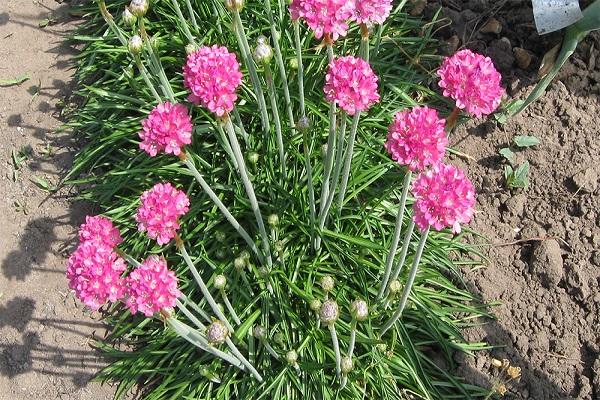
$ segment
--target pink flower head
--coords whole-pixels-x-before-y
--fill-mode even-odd
[[[174,272],[168,269],[165,258],[153,255],[146,259],[143,263],[133,270],[126,279],[127,292],[127,296],[125,301],[132,314],[140,312],[149,317],[162,310],[170,310],[176,305],[176,299],[181,296],[181,292],[177,289],[177,278]]]
[[[351,115],[366,110],[373,104],[379,101],[379,95],[377,91],[377,85],[378,79],[367,62],[360,58],[349,56],[335,58],[329,65],[324,90],[327,100],[332,102],[336,102],[347,114]]]
[[[108,301],[115,302],[124,296],[124,282],[121,275],[126,268],[125,262],[105,243],[94,241],[83,241],[68,259],[67,274],[70,288],[74,290],[77,297],[86,305],[93,310],[97,310]]]
[[[387,140],[384,146],[393,159],[399,163],[407,166],[411,171],[422,170],[441,161],[445,153],[448,142],[445,131],[445,120],[439,118],[436,110],[425,106],[426,107],[415,107],[410,110],[404,110],[396,114],[394,122],[389,126]]]
[[[169,183],[158,183],[141,195],[141,204],[137,211],[136,218],[139,231],[148,231],[148,236],[156,240],[158,244],[162,245],[168,243],[175,235],[180,226],[177,219],[189,210],[189,199],[185,193],[175,188]]]
[[[346,35],[348,27],[347,22],[354,15],[355,5],[355,1],[341,0],[292,0],[289,8],[292,19],[296,20],[302,18],[314,32],[316,38],[319,39],[325,34],[329,34],[335,40]]]
[[[227,48],[214,45],[210,46],[204,46],[188,55],[187,62],[183,69],[184,85],[192,91],[188,98],[191,103],[203,106],[220,117],[232,111],[237,97],[236,91],[242,80],[242,74],[235,54],[229,52]]]
[[[112,249],[123,241],[119,231],[112,223],[110,220],[101,216],[86,216],[86,222],[80,226],[79,235],[80,242],[85,242],[89,241],[100,244],[104,244]]]
[[[498,107],[505,90],[500,86],[501,76],[494,67],[490,58],[474,53],[470,50],[466,49],[457,52],[453,56],[446,58],[437,73],[441,78],[439,85],[443,89],[443,95],[454,99],[458,108],[465,109],[469,113],[477,117],[491,113]]]
[[[148,118],[142,121],[142,129],[139,133],[139,136],[142,140],[138,146],[145,151],[151,156],[156,156],[159,152],[163,151],[168,154],[180,155],[181,151],[181,147],[191,143],[192,122],[186,107],[180,104],[173,104],[166,102],[155,107],[149,114]]]
[[[392,0],[357,0],[354,18],[359,24],[373,25],[374,24],[383,24],[390,14],[392,7]]]
[[[440,163],[431,169],[419,174],[412,187],[416,200],[413,207],[414,215],[414,221],[421,231],[425,231],[429,226],[438,231],[451,226],[454,233],[459,233],[461,229],[460,224],[468,223],[473,218],[475,202],[475,191],[472,183],[465,175],[462,170],[454,166]]]

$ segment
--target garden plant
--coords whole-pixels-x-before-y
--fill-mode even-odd
[[[89,308],[103,311],[110,333],[97,343],[111,361],[98,378],[118,382],[117,398],[138,385],[144,399],[272,399],[387,398],[461,399],[486,397],[490,390],[463,382],[453,371],[453,354],[485,348],[485,344],[464,342],[460,331],[487,313],[461,282],[459,267],[477,264],[466,257],[478,253],[462,241],[462,228],[474,215],[475,191],[465,172],[448,161],[448,137],[458,120],[490,114],[498,107],[503,94],[499,75],[489,59],[465,49],[443,60],[436,56],[431,27],[405,13],[406,2],[319,0],[270,1],[214,0],[96,1],[96,7],[84,6],[89,18],[75,39],[85,43],[78,70],[83,102],[72,114],[71,125],[88,141],[76,159],[69,181],[81,186],[82,197],[98,202],[104,215],[87,217],[79,232],[79,244],[69,259],[67,271],[70,287]]]

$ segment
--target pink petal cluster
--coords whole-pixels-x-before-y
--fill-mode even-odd
[[[127,291],[127,297],[125,301],[132,314],[140,312],[149,317],[162,310],[170,310],[175,306],[177,298],[181,296],[181,292],[177,289],[177,278],[174,272],[168,269],[165,259],[156,255],[152,255],[130,273],[126,279]]]
[[[490,58],[465,49],[457,52],[453,56],[446,58],[437,73],[441,78],[439,85],[443,89],[443,95],[454,99],[458,108],[464,109],[469,113],[477,117],[491,113],[498,107],[505,90],[500,86],[501,76],[495,68]]]
[[[325,34],[330,34],[333,40],[335,40],[346,35],[348,28],[347,21],[354,17],[355,1],[341,0],[292,0],[289,8],[292,19],[296,20],[300,18],[304,20],[307,24],[314,32],[315,38],[320,39]]]
[[[379,101],[378,86],[377,87],[378,78],[370,67],[369,63],[360,58],[349,56],[336,58],[330,63],[325,82],[324,92],[328,101],[335,102],[349,115],[366,110],[373,104]]]
[[[475,191],[472,183],[459,168],[441,163],[427,171],[420,173],[413,184],[412,189],[416,199],[413,207],[414,221],[421,231],[425,231],[429,226],[438,231],[450,226],[455,234],[461,231],[461,224],[466,224],[473,218],[475,202]]]
[[[126,270],[126,263],[105,243],[92,240],[82,242],[68,259],[67,274],[70,288],[75,291],[76,296],[86,305],[93,310],[97,310],[107,301],[116,301],[124,296],[124,282],[120,275]]]
[[[90,241],[99,244],[103,244],[112,249],[123,241],[119,231],[112,223],[110,220],[101,216],[86,216],[86,222],[80,226],[79,235],[80,242],[85,242]]]
[[[155,156],[160,152],[177,155],[181,154],[181,147],[191,143],[192,122],[186,107],[181,104],[173,104],[166,102],[156,106],[142,123],[142,130],[138,133],[141,140],[139,147],[151,156]]]
[[[437,111],[433,108],[416,106],[410,110],[404,110],[396,114],[394,122],[388,128],[387,140],[384,145],[392,159],[403,165],[407,165],[411,171],[422,170],[429,166],[439,163],[444,156],[448,142],[445,131],[445,120],[438,117]]]
[[[189,210],[189,199],[185,193],[175,188],[169,183],[158,183],[141,195],[141,204],[137,211],[136,218],[139,231],[148,231],[148,236],[156,240],[158,244],[162,245],[168,243],[175,235],[180,226],[177,219]]]
[[[357,0],[354,18],[359,24],[373,25],[374,24],[383,24],[390,14],[392,7],[392,0]]]
[[[234,53],[230,53],[226,47],[214,46],[204,46],[188,55],[186,64],[183,69],[184,85],[191,90],[188,100],[192,103],[203,106],[220,117],[232,111],[237,97],[236,91],[242,81],[242,74],[240,70],[240,66]]]

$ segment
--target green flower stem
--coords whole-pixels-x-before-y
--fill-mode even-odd
[[[177,246],[181,254],[193,275],[205,299],[215,314],[226,326],[232,333],[234,330],[227,318],[223,313],[212,296],[210,292],[206,286],[202,278],[186,250],[185,245],[179,239]]]
[[[200,30],[196,20],[195,15],[194,9],[190,1],[191,0],[185,0],[188,11],[190,15],[191,20],[195,30],[198,31]]]
[[[341,213],[345,197],[345,192],[347,187],[353,155],[354,146],[359,122],[360,118],[360,112],[357,111],[353,118],[352,125],[349,137],[345,156],[343,172],[338,193],[337,203],[338,213]]]
[[[188,305],[204,319],[207,323],[211,323],[213,321],[212,320],[208,314],[198,305],[183,294],[182,293],[181,298],[184,302],[184,306]],[[204,325],[202,325],[201,328],[204,329]]]
[[[281,49],[279,43],[280,34],[278,33],[274,22],[273,13],[271,7],[271,0],[264,0],[264,4],[270,26],[275,58],[279,71],[280,78],[283,84],[283,89],[290,126],[292,129],[295,125],[294,117],[292,107],[288,81],[286,73],[286,68],[283,59]]]
[[[152,46],[148,35],[145,28],[144,18],[139,18],[140,23],[139,26],[141,37],[143,40],[147,51],[150,57],[151,63],[154,67],[155,71],[153,72],[158,75],[163,93],[172,103],[176,103],[173,90],[162,65],[159,58],[156,55]]]
[[[333,165],[333,156],[335,148],[336,118],[336,108],[335,103],[332,102],[330,106],[329,116],[330,120],[330,126],[327,144],[327,151],[324,164],[324,172],[320,202],[320,205],[319,220],[324,211],[330,191],[330,182],[331,172]],[[321,237],[317,237],[316,249],[320,249]]]
[[[115,248],[115,252],[128,263],[134,266],[134,267],[138,267],[142,264],[133,257],[119,248]]]
[[[187,20],[184,17],[181,10],[177,0],[172,0],[171,2],[180,21],[183,28],[184,33],[187,38],[189,43],[194,44],[195,44],[195,40],[189,29]],[[192,14],[193,16],[193,10],[190,5],[188,0],[188,9]]]
[[[412,174],[410,170],[407,170],[404,177],[402,194],[401,195],[398,212],[395,224],[395,227],[389,253],[388,254],[386,261],[385,271],[377,297],[377,299],[381,299],[386,290],[389,280],[401,233],[407,195],[410,187],[410,183]]]
[[[336,367],[336,375],[338,380],[341,380],[341,357],[338,337],[337,334],[334,323],[332,323],[328,326],[331,334],[333,347],[334,351]]]
[[[105,21],[109,26],[109,27],[114,33],[123,46],[127,46],[127,40],[119,28],[114,21],[114,20],[107,8],[104,0],[97,0],[100,12],[103,17]]]
[[[240,370],[245,370],[246,368],[240,360],[210,345],[202,333],[186,324],[179,321],[172,317],[166,319],[167,324],[181,337],[202,350],[222,359]]]
[[[141,59],[138,54],[134,56],[136,64],[144,81],[154,97],[159,104],[163,102],[160,96],[156,90],[153,84],[148,75],[148,72]]]
[[[275,350],[266,339],[264,339],[260,341],[264,346],[268,353],[273,357],[278,360],[280,358],[276,351]]]
[[[308,191],[309,201],[310,222],[311,230],[311,243],[316,217],[316,212],[315,197],[313,180],[312,169],[310,158],[311,157],[310,150],[310,146],[308,136],[308,129],[303,129],[302,133],[303,137],[303,145],[305,161],[305,166],[307,174]]]
[[[249,137],[247,132],[244,127],[240,114],[236,107],[235,106],[232,113],[235,119],[237,125],[244,140],[244,142],[248,143]]]
[[[177,307],[195,326],[203,331],[207,328],[194,314],[190,312],[182,302],[177,299],[176,302]],[[206,313],[202,312],[201,315],[208,323],[212,322]],[[185,301],[191,304],[193,303],[186,296]],[[191,307],[195,309],[200,309],[200,307]]]
[[[262,377],[254,367],[246,358],[237,348],[229,337],[226,339],[226,343],[231,351],[242,363],[259,382],[263,381]]]
[[[403,291],[399,306],[391,318],[386,322],[381,331],[381,336],[383,336],[394,324],[402,314],[413,286],[416,275],[426,241],[428,236],[429,228],[422,233],[409,275]]]
[[[345,113],[342,113],[341,123],[338,131],[337,144],[338,142],[335,158],[335,169],[331,181],[331,190],[327,199],[324,207],[319,216],[319,228],[321,231],[324,227],[335,195],[335,187],[339,179],[343,163],[343,145],[346,129],[346,117]]]
[[[397,279],[398,279],[404,265],[410,244],[411,239],[414,229],[415,225],[413,220],[411,219],[407,228],[407,230],[403,239],[403,244],[400,255],[398,263],[391,277],[388,281],[388,283]],[[389,287],[387,287],[385,291],[386,296],[389,292]]]
[[[239,143],[236,136],[233,125],[230,118],[226,117],[224,121],[225,126],[233,152],[238,164],[241,177],[259,228],[263,244],[263,249],[266,259],[268,268],[272,268],[272,261],[269,240],[265,227],[253,186],[250,180],[246,167]]]
[[[219,291],[222,298],[223,302],[231,315],[236,325],[241,325],[241,322],[238,316],[228,298],[226,293],[225,293],[224,289],[221,288]]]
[[[252,84],[257,98],[263,126],[266,134],[270,131],[270,124],[264,95],[259,77],[257,72],[249,45],[246,36],[242,21],[238,11],[234,9],[232,12],[234,24],[233,29],[237,38],[241,53],[249,73]]]
[[[359,52],[359,56],[368,63],[370,58],[369,49],[370,42],[369,41],[369,31],[368,27],[364,24],[360,24],[361,36],[361,40]]]
[[[239,166],[235,157],[233,153],[233,150],[225,133],[221,124],[217,123],[217,130],[219,133],[219,140],[225,151],[232,162],[235,168],[239,170]]]
[[[305,117],[306,113],[305,112],[304,84],[304,72],[302,56],[302,50],[300,36],[300,29],[299,20],[293,21],[295,42],[297,62],[298,64],[298,83],[299,93],[300,111],[301,117]]]
[[[377,31],[375,42],[375,47],[373,51],[375,57],[377,56],[380,48],[382,36],[384,28],[384,24],[380,24]]]
[[[276,136],[283,177],[287,179],[287,174],[285,158],[285,152],[282,133],[282,130],[279,112],[277,104],[276,91],[273,79],[273,75],[269,64],[267,62],[264,66],[265,79],[267,83],[267,88],[275,125]]]
[[[193,161],[187,156],[183,161],[200,185],[202,189],[219,209],[223,214],[227,220],[244,240],[263,264],[264,262],[264,257],[261,253],[252,239],[247,232],[230,212],[204,179],[195,166]]]
[[[349,358],[352,358],[356,340],[356,332],[357,322],[355,318],[352,318],[351,325],[350,336],[349,340],[348,355]]]

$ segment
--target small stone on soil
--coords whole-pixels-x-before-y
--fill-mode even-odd
[[[560,282],[563,276],[563,261],[560,247],[557,241],[553,239],[541,241],[535,248],[532,257],[531,264],[532,272],[542,280],[542,284],[546,287],[555,286]]]
[[[590,167],[574,175],[572,179],[578,190],[587,193],[592,193],[597,189],[598,185],[598,173],[593,169],[595,168]]]

